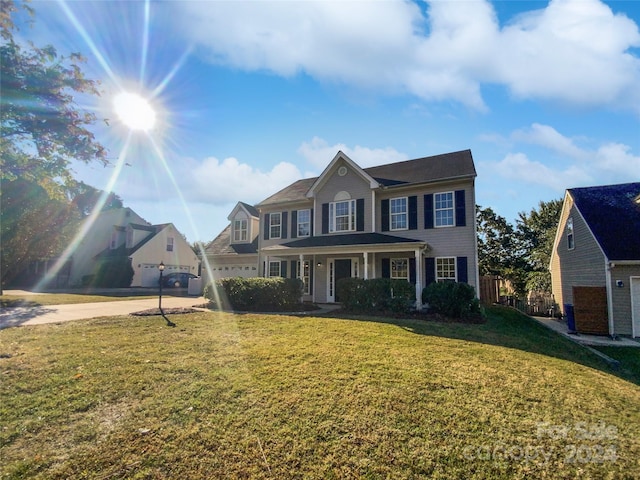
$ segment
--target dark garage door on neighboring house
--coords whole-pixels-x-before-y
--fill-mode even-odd
[[[579,333],[605,335],[609,335],[606,287],[585,287],[573,286],[573,296],[574,314],[576,329]]]

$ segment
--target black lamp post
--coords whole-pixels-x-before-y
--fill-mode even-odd
[[[159,309],[162,314],[162,297],[163,277],[163,272],[165,268],[165,266],[162,260],[158,266],[159,272],[160,270],[159,285]]]

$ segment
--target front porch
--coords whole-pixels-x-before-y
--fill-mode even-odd
[[[405,279],[415,285],[416,298],[420,299],[424,282],[424,255],[428,248],[426,242],[380,234],[351,234],[345,235],[311,237],[265,248],[260,251],[261,261],[261,275],[266,276],[280,276],[301,279],[305,286],[303,300],[318,303],[335,303],[340,301],[336,286],[339,279],[352,277],[365,279],[382,278],[390,278]],[[420,309],[421,302],[417,302]]]

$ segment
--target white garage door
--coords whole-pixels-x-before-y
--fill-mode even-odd
[[[640,277],[631,277],[630,281],[631,289],[632,320],[633,328],[632,332],[634,337],[640,337]]]
[[[141,268],[141,287],[158,287],[159,273],[157,264],[143,264]]]

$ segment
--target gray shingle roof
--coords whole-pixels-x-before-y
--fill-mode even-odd
[[[235,244],[231,244],[231,227],[229,224],[205,249],[205,253],[208,255],[225,255],[256,254],[258,249],[258,241],[257,236],[252,243]]]
[[[373,245],[399,243],[421,243],[420,240],[399,237],[377,233],[358,233],[354,234],[333,235],[313,236],[282,244],[283,246],[291,248],[325,247],[336,246]]]
[[[418,184],[466,176],[477,176],[470,149],[461,151],[393,163],[374,167],[364,168],[363,170],[377,181],[384,186],[389,187],[400,185]],[[259,203],[258,206],[264,206],[288,202],[307,200],[306,194],[318,177],[314,177],[297,181]]]
[[[622,184],[568,189],[577,207],[593,233],[609,260],[640,260],[640,204],[636,202],[640,194],[640,182]]]

